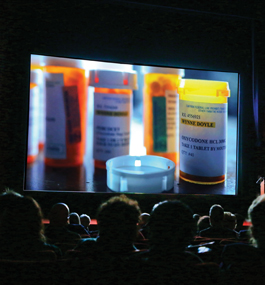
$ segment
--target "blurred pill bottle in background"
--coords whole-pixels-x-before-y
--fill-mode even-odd
[[[81,60],[77,60],[65,58],[53,57],[45,57],[45,65],[44,69],[45,73],[46,89],[46,121],[45,164],[54,167],[71,167],[83,164],[85,151],[86,135],[87,96],[87,80],[86,73]]]
[[[164,157],[170,159],[177,165],[178,163],[178,132],[177,128],[178,114],[178,89],[181,79],[184,75],[184,70],[182,69],[155,67],[143,66],[144,80],[144,90],[143,94],[144,114],[144,145],[146,148],[147,155],[155,155]]]
[[[37,83],[38,81],[38,72],[35,70],[31,70],[30,75],[30,88],[29,105],[28,126],[28,135],[27,162],[28,164],[32,163],[36,160],[39,150],[38,146],[39,144],[39,88]]]
[[[44,149],[45,137],[45,126],[46,120],[45,116],[46,112],[45,103],[45,88],[44,67],[44,61],[43,56],[33,54],[32,56],[31,54],[31,71],[35,70],[33,71],[36,73],[35,78],[36,84],[38,85],[39,93],[39,109],[38,113],[39,121],[39,131],[38,129],[39,135],[39,142],[38,146],[40,151]]]

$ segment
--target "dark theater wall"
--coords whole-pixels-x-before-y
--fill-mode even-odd
[[[200,1],[193,1],[176,5],[168,1],[56,1],[55,5],[36,0],[33,4],[20,1],[7,1],[1,4],[0,35],[0,139],[0,190],[9,187],[22,193],[26,147],[27,125],[29,69],[30,53],[90,59],[95,59],[144,64],[156,64],[187,67],[217,69],[221,71],[240,72],[240,107],[239,144],[238,183],[240,197],[255,196],[258,188],[255,182],[263,170],[259,165],[263,165],[263,135],[260,125],[264,120],[259,109],[264,101],[262,92],[258,93],[264,83],[255,75],[263,73],[260,66],[264,60],[260,42],[264,32],[262,18],[263,7],[256,0],[247,5],[241,5],[241,1],[217,1],[212,7]],[[55,199],[70,199],[71,193],[54,195]],[[51,199],[51,193],[35,194],[40,199]],[[253,84],[254,80],[260,80],[260,86]]]

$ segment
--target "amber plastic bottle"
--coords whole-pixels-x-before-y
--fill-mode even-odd
[[[91,70],[89,78],[90,81],[89,85],[94,87],[94,131],[93,154],[95,167],[105,169],[107,160],[114,157],[129,154],[130,134],[130,129],[132,113],[132,100],[133,90],[137,88],[137,74],[134,72],[127,72],[108,70]]]
[[[49,166],[58,167],[71,167],[83,164],[83,161],[85,152],[86,130],[87,95],[87,79],[85,75],[85,69],[82,68],[82,61],[60,58],[47,58],[45,69],[46,91],[46,132],[45,155],[45,164]]]
[[[178,88],[181,79],[184,74],[184,70],[180,69],[152,67],[143,69],[145,73],[144,78],[144,144],[146,148],[147,155],[158,155],[170,159],[177,165],[178,163],[177,138],[178,100],[177,96]]]

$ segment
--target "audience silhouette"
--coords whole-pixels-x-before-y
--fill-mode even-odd
[[[251,238],[246,240],[236,240],[237,234],[235,230],[246,231],[243,225],[244,216],[224,211],[222,206],[218,204],[211,205],[208,216],[193,215],[192,210],[185,203],[175,200],[168,200],[160,202],[154,205],[150,213],[141,213],[138,201],[128,198],[125,194],[114,196],[100,205],[97,212],[97,228],[98,236],[94,238],[89,238],[89,227],[91,219],[87,214],[70,213],[69,208],[65,203],[58,203],[52,206],[49,216],[50,222],[44,233],[43,216],[42,211],[37,201],[30,197],[25,197],[13,191],[7,191],[0,195],[0,251],[1,261],[39,261],[43,251],[52,252],[56,259],[66,258],[69,262],[59,267],[56,278],[58,282],[82,285],[87,284],[166,284],[258,284],[265,278],[264,268],[265,264],[265,195],[258,196],[252,203],[248,210],[248,218],[252,225],[248,232]],[[139,251],[136,246],[140,236],[149,243]],[[207,256],[214,257],[214,248],[218,248],[218,261],[208,262]],[[73,254],[63,256],[66,251],[62,244],[69,244]],[[82,228],[87,234],[81,238],[76,227]],[[203,247],[210,249],[204,252]],[[4,263],[5,269],[10,266]],[[226,241],[225,246],[220,241]]]

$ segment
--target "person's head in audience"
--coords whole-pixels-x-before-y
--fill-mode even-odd
[[[69,214],[69,223],[72,224],[81,224],[79,215],[77,214],[79,213],[73,212]]]
[[[97,214],[97,220],[100,238],[106,242],[108,242],[111,244],[118,243],[122,245],[129,245],[133,243],[137,236],[138,224],[140,220],[141,211],[137,201],[130,199],[124,195],[115,196],[100,205]]]
[[[42,222],[43,216],[41,209],[39,205],[33,198],[29,197],[18,196],[18,199],[8,200],[12,203],[12,207],[6,208],[1,220],[0,235],[2,239],[6,239],[8,241],[17,242],[21,245],[31,243],[35,241],[45,241],[44,232],[44,226]]]
[[[152,245],[158,248],[170,247],[171,249],[175,249],[184,250],[186,246],[190,243],[194,236],[196,232],[196,223],[193,218],[193,214],[191,209],[187,205],[180,201],[164,201],[155,205],[152,210],[150,215],[149,224],[148,222],[150,233],[149,237]]]
[[[89,216],[86,214],[81,214],[80,217],[80,221],[83,226],[88,230],[91,222],[91,220],[90,216]]]
[[[237,222],[236,216],[232,213],[227,211],[224,212],[223,227],[233,230],[235,230]]]
[[[253,201],[248,210],[248,216],[252,224],[251,228],[252,242],[259,248],[263,250],[265,250],[265,196],[264,194],[260,196],[259,196]]]
[[[215,204],[211,206],[209,213],[210,221],[210,225],[213,227],[223,227],[224,211],[223,207],[222,206],[218,204]]]
[[[205,216],[201,216],[198,221],[197,224],[197,231],[200,232],[202,230],[206,229],[210,227],[210,217],[207,215],[203,215]]]
[[[1,227],[1,222],[2,216],[6,216],[7,215],[6,212],[11,212],[16,209],[16,201],[22,198],[23,196],[16,192],[8,189],[0,195],[0,225]]]
[[[59,227],[63,227],[66,226],[69,220],[69,213],[70,215],[69,207],[64,203],[58,203],[54,205],[53,205],[49,214],[50,225],[53,226]]]

